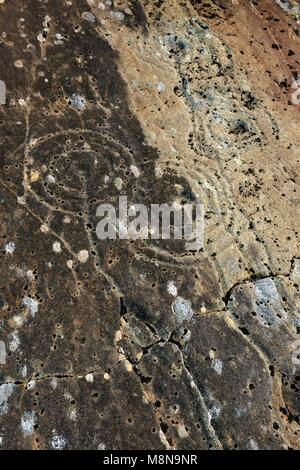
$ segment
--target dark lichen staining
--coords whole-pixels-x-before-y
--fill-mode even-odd
[[[299,448],[300,394],[299,367],[293,360],[300,332],[299,204],[299,157],[298,153],[299,28],[291,2],[206,1],[88,0],[25,2],[0,1],[0,133],[0,446],[5,449],[280,449]],[[201,199],[205,207],[205,242],[201,251],[186,251],[183,240],[98,240],[96,210],[100,203],[118,204],[119,195],[126,195],[129,203],[193,203]]]

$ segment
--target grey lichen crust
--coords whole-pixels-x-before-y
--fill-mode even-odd
[[[300,353],[299,137],[299,24],[293,2],[266,0],[166,1],[31,0],[0,1],[0,184],[0,447],[6,449],[300,449]],[[196,252],[186,251],[182,240],[98,240],[96,210],[100,203],[114,203],[125,193],[130,203],[189,203],[200,199],[205,207],[205,248]]]

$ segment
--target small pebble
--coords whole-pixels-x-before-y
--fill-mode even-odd
[[[16,60],[14,64],[16,66],[14,67],[21,68],[23,67],[23,63],[22,60]]]
[[[89,254],[87,250],[82,250],[77,254],[77,258],[81,263],[85,263],[88,260],[89,256]]]
[[[43,233],[47,233],[49,232],[49,228],[46,224],[42,224],[40,228],[41,232]]]
[[[95,17],[92,13],[88,12],[83,12],[81,16],[83,16],[81,17],[87,21],[93,22],[95,21]]]
[[[53,245],[53,251],[56,253],[61,253],[62,249],[61,248],[61,243],[59,242],[54,242]]]

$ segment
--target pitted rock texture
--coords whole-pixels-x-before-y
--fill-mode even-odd
[[[300,335],[299,169],[300,45],[299,7],[298,2],[266,0],[165,1],[31,0],[2,1],[0,7],[0,124],[1,128],[0,151],[0,447],[4,449],[300,449],[300,362],[298,354]],[[96,210],[100,203],[116,204],[120,195],[127,195],[130,204],[203,201],[205,209],[205,237],[203,250],[187,252],[181,240],[98,240]]]

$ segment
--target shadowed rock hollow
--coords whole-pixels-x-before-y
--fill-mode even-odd
[[[300,361],[298,357],[300,334],[299,172],[300,40],[299,7],[297,2],[266,0],[166,1],[2,0],[0,6],[0,184],[0,447],[7,449],[300,449]],[[120,195],[127,195],[129,203],[186,203],[201,200],[205,208],[205,247],[197,252],[186,251],[182,240],[98,240],[96,210],[100,203],[116,204]]]

